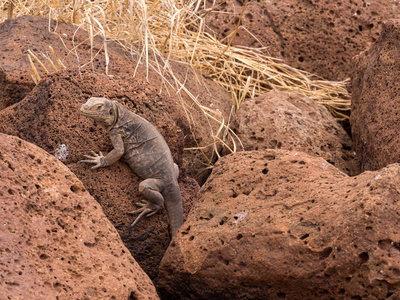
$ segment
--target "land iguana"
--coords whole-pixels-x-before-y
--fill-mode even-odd
[[[92,150],[90,155],[84,155],[85,159],[80,162],[95,164],[92,169],[109,166],[118,161],[122,156],[136,174],[144,180],[139,185],[139,191],[144,197],[146,201],[135,203],[142,207],[128,214],[139,214],[131,225],[132,228],[143,216],[150,216],[154,214],[165,206],[169,220],[169,227],[171,236],[175,235],[183,222],[182,199],[177,179],[179,174],[178,166],[174,162],[169,148],[165,140],[155,127],[148,121],[127,109],[115,101],[111,101],[102,97],[93,97],[80,107],[81,114],[92,119],[109,130],[111,139],[114,149],[105,156],[100,151],[98,155]]]

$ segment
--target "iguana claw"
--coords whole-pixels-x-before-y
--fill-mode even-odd
[[[140,209],[136,211],[130,213],[136,213],[137,211],[141,211],[141,213],[139,215],[130,226],[131,227],[133,227],[142,217],[148,213],[153,212],[151,209],[143,207],[143,208]]]
[[[144,201],[140,202],[136,202],[135,204],[139,206],[141,206],[142,207],[134,211],[128,212],[128,214],[136,214],[140,213],[139,215],[130,226],[131,227],[132,227],[144,216],[148,217],[153,215],[159,211],[161,209],[157,209],[157,207],[151,208],[148,206],[154,206],[153,204],[147,201]]]
[[[87,159],[79,161],[82,163],[91,163],[96,165],[91,168],[92,169],[96,169],[102,166],[102,158],[105,158],[100,150],[98,155],[94,151],[90,151],[91,155],[85,155],[83,156]]]
[[[137,202],[134,204],[140,207],[144,207],[149,204],[149,202],[145,200],[140,201],[142,202]],[[136,211],[139,211],[137,210],[135,211],[127,213],[130,214],[135,214]]]

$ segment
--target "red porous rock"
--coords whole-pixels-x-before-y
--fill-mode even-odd
[[[241,27],[233,41],[233,46],[262,47],[262,53],[283,59],[286,63],[294,67],[305,70],[331,80],[342,80],[349,77],[351,69],[351,58],[365,49],[378,38],[382,22],[390,18],[397,18],[400,11],[399,2],[382,0],[373,1],[353,0],[330,1],[326,0],[295,1],[291,0],[280,0],[258,1],[248,1],[241,20]],[[214,10],[207,15],[207,24],[212,32],[220,39],[227,37],[226,44],[230,41],[229,35],[235,30],[244,2],[243,0],[216,0]],[[209,8],[214,2],[209,0]]]
[[[117,232],[103,212],[100,205],[96,202],[73,173],[55,158],[40,148],[16,137],[0,134],[0,218],[1,222],[0,239],[0,299],[159,299],[155,289],[149,278],[138,265],[122,242]]]
[[[400,116],[400,87],[400,49],[400,23],[397,19],[384,24],[379,40],[368,50],[354,58],[352,77],[352,84],[353,88],[350,119],[355,149],[360,159],[362,170],[376,170],[395,162],[400,162]]]
[[[283,149],[300,151],[323,158],[347,174],[354,175],[359,174],[359,165],[352,150],[352,141],[348,135],[324,106],[303,95],[276,91],[272,91],[245,103],[241,105],[232,124],[232,128],[237,134],[243,145],[245,150]]]
[[[181,131],[175,124],[169,113],[173,113],[175,107],[166,96],[161,97],[155,87],[137,79],[113,78],[103,75],[70,71],[64,71],[52,75],[41,81],[28,96],[18,103],[0,111],[0,132],[18,136],[27,141],[34,143],[55,156],[67,165],[79,178],[90,193],[101,205],[106,215],[117,229],[124,243],[148,275],[153,278],[157,274],[159,263],[170,241],[167,228],[168,222],[166,214],[162,213],[141,220],[134,228],[129,228],[135,217],[126,214],[136,209],[135,202],[139,202],[143,199],[138,190],[138,186],[141,179],[137,177],[126,163],[121,161],[112,166],[92,171],[90,165],[81,163],[84,154],[89,154],[90,150],[108,152],[112,149],[109,133],[90,119],[81,115],[79,109],[92,96],[101,96],[118,101],[132,111],[144,117],[158,128],[170,147],[175,161],[180,167],[182,166],[183,136]],[[182,168],[180,183],[185,214],[189,211],[194,197],[199,188],[197,182],[186,176]]]
[[[356,177],[349,177],[323,159],[298,152],[283,150],[265,150],[237,153],[226,156],[218,161],[210,177],[202,188],[199,199],[192,208],[186,222],[174,238],[161,263],[159,277],[160,295],[170,299],[309,299],[400,299],[400,165],[395,164],[376,172],[366,172]]]
[[[34,72],[29,61],[28,54],[28,49],[44,64],[48,72],[52,73],[57,72],[42,54],[46,55],[57,66],[56,59],[48,46],[52,47],[57,57],[66,68],[71,69],[91,70],[96,72],[105,73],[106,69],[106,62],[102,40],[98,37],[94,39],[94,46],[92,52],[88,33],[72,25],[61,22],[51,21],[46,17],[27,15],[13,19],[9,19],[0,24],[0,39],[2,46],[0,50],[0,109],[21,101],[34,87],[32,76]],[[110,61],[108,70],[110,75],[118,74],[121,76],[129,73],[130,69],[122,66],[127,63],[122,51],[115,47],[109,47],[108,52]],[[35,66],[39,75],[43,77],[47,74],[32,57]],[[63,69],[62,65],[58,67],[59,71]]]
[[[164,93],[168,93],[170,102],[168,105],[174,108],[171,115],[174,121],[183,130],[185,151],[183,161],[189,175],[202,184],[206,179],[210,172],[209,168],[217,159],[214,149],[221,151],[222,145],[217,138],[213,138],[212,132],[217,133],[220,124],[207,116],[199,105],[212,110],[218,114],[212,116],[220,120],[228,120],[232,104],[229,94],[211,80],[204,78],[185,63],[171,62],[170,66],[174,74],[174,78],[167,73],[163,74],[169,83],[165,82],[157,72],[152,69],[146,70],[144,65],[138,64],[137,56],[123,51],[112,43],[107,41],[107,53],[109,58],[108,75],[113,76],[124,77],[128,80],[134,77],[144,85],[153,86],[162,98]],[[50,73],[56,72],[43,54],[55,60],[50,51],[50,44],[57,56],[67,69],[80,69],[80,71],[90,71],[104,74],[106,70],[106,63],[104,49],[104,41],[97,36],[92,49],[90,43],[89,34],[83,30],[72,25],[61,22],[49,21],[48,17],[24,16],[14,19],[8,20],[0,25],[0,77],[0,110],[23,99],[31,90],[34,86],[32,78],[33,71],[28,58],[28,50],[32,51],[43,63]],[[43,69],[34,61],[39,74],[42,78],[46,75]],[[97,90],[97,95],[102,96],[108,92],[99,86]]]

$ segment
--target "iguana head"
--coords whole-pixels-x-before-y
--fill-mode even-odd
[[[80,111],[82,115],[86,116],[95,120],[95,121],[108,128],[114,124],[116,120],[116,113],[115,104],[111,101],[103,97],[91,97],[86,103],[82,105]]]

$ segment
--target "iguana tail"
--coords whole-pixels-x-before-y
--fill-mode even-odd
[[[171,239],[176,233],[183,223],[183,217],[182,200],[179,186],[177,183],[167,188],[163,191],[164,203],[167,213],[169,220],[169,228]]]

